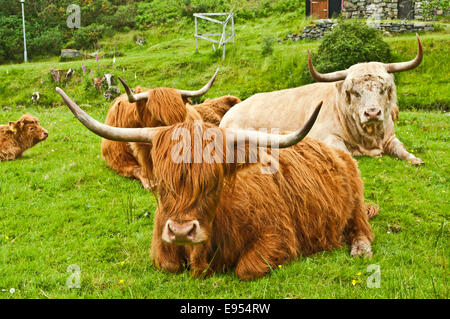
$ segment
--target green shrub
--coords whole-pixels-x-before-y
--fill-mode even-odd
[[[104,25],[96,25],[94,24],[86,27],[82,27],[76,30],[73,37],[76,50],[77,49],[84,49],[93,48],[102,37],[105,36],[111,35],[111,28]]]
[[[379,31],[360,22],[351,21],[339,21],[338,25],[334,27],[332,31],[324,36],[318,50],[318,53],[312,53],[312,58],[314,65],[319,72],[331,72],[345,69],[357,63],[374,61],[385,62],[390,62],[392,57],[389,45],[383,40]],[[305,82],[311,82],[312,80],[308,73],[307,61],[304,66],[304,70],[303,74]]]
[[[263,38],[262,47],[262,54],[263,56],[272,55],[273,51],[273,47],[274,39],[272,36],[266,36]]]
[[[63,40],[63,36],[58,27],[51,29],[41,31],[43,32],[38,36],[34,37],[30,37],[30,39],[28,39],[29,49],[32,56],[45,55],[51,56],[52,55],[59,55],[62,47]]]
[[[422,12],[422,16],[426,19],[435,19],[436,17],[436,12],[439,10],[443,10],[443,11],[448,13],[450,9],[450,1],[448,0],[429,0],[427,1],[421,1]]]

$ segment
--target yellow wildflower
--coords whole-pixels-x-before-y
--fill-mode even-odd
[[[352,285],[355,286],[356,284],[356,280],[352,280]]]

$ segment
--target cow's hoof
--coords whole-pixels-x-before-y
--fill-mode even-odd
[[[206,278],[212,276],[214,272],[211,268],[207,266],[207,268],[201,269],[202,268],[196,269],[191,268],[191,275],[195,278]]]
[[[371,205],[366,205],[366,212],[368,216],[369,219],[374,217],[374,216],[378,215],[379,212],[379,208]]]
[[[144,188],[144,189],[151,190],[155,190],[157,185],[151,180],[145,179],[141,179],[141,183]]]
[[[409,161],[409,163],[413,165],[421,165],[425,163],[419,158],[415,158]]]
[[[362,256],[365,258],[372,258],[372,254],[371,247],[370,243],[366,240],[356,240],[358,241],[354,241],[351,247],[351,256],[354,257],[358,257]]]

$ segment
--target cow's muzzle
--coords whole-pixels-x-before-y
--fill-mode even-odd
[[[204,240],[200,226],[198,221],[194,220],[185,222],[179,222],[173,221],[169,219],[167,222],[163,231],[162,239],[168,243],[172,243],[182,245],[191,244],[195,244],[203,242]]]
[[[42,134],[42,138],[41,139],[42,141],[46,139],[47,139],[48,135],[49,135],[48,131],[44,131]]]
[[[365,111],[364,112],[364,120],[367,121],[381,121],[382,113],[381,109],[375,108],[370,108]]]

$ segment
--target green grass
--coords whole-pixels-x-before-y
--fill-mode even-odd
[[[352,259],[347,248],[316,254],[285,265],[264,278],[253,282],[242,282],[232,273],[218,274],[204,280],[191,278],[188,272],[175,275],[156,270],[148,258],[156,203],[153,195],[143,189],[138,181],[122,178],[108,168],[100,156],[100,139],[81,126],[62,103],[48,74],[50,69],[75,67],[77,72],[65,91],[98,120],[104,120],[109,103],[89,85],[89,76],[82,76],[81,61],[60,63],[53,59],[35,63],[0,66],[0,123],[8,123],[27,111],[40,118],[41,125],[51,133],[48,140],[27,151],[23,159],[0,163],[0,298],[127,298],[448,298],[449,214],[450,170],[449,141],[450,117],[443,112],[402,111],[396,129],[397,135],[407,148],[425,161],[426,165],[415,167],[389,157],[378,159],[365,157],[357,158],[365,185],[366,200],[381,206],[380,214],[371,221],[375,236],[373,260]],[[107,71],[124,76],[130,84],[151,87],[164,86],[191,89],[201,87],[220,65],[221,71],[215,84],[204,98],[231,94],[245,98],[257,92],[274,90],[301,85],[301,73],[306,60],[306,48],[317,49],[318,41],[274,43],[274,55],[262,56],[263,37],[271,35],[281,40],[288,32],[297,32],[309,22],[296,12],[236,24],[236,47],[227,47],[227,59],[222,61],[220,51],[212,52],[210,43],[199,41],[201,52],[195,53],[192,25],[174,25],[172,29],[156,28],[145,32],[148,44],[141,49],[132,43],[134,32],[118,35],[101,43],[106,51],[110,51],[114,40],[126,56],[117,58],[116,66],[112,66],[111,59],[100,60],[100,69],[105,62]],[[424,64],[415,70],[395,75],[401,110],[412,108],[448,110],[450,100],[448,54],[450,35],[446,32],[422,35],[425,51]],[[415,54],[416,46],[413,34],[385,39],[391,44],[396,60],[411,59]],[[381,289],[368,289],[365,283],[370,273],[365,271],[370,264],[380,265]],[[75,264],[81,269],[81,289],[67,289],[68,267]],[[41,104],[31,105],[31,93],[38,89],[42,95]],[[87,68],[97,70],[94,59],[83,61]],[[401,231],[396,233],[389,229],[400,225]],[[9,293],[10,288],[16,289],[14,294]]]
[[[204,280],[191,278],[188,272],[176,275],[156,270],[149,258],[154,213],[156,205],[153,195],[141,188],[139,181],[122,178],[109,169],[100,156],[100,138],[83,128],[64,106],[52,109],[14,109],[0,115],[2,123],[27,111],[42,119],[42,125],[51,132],[48,140],[27,151],[24,158],[14,161],[0,163],[0,282],[0,298],[64,298],[68,297],[103,298],[189,298],[448,298],[449,215],[450,205],[448,200],[450,167],[449,142],[450,117],[437,113],[403,112],[396,128],[398,137],[425,162],[424,166],[416,167],[389,157],[379,159],[364,157],[358,159],[365,186],[365,198],[381,207],[380,214],[371,221],[375,235],[373,260],[355,259],[350,257],[348,248],[316,254],[285,265],[263,279],[252,282],[241,282],[233,273],[219,274]],[[381,270],[381,288],[366,288],[366,279],[371,274],[365,271],[370,264],[378,264]],[[68,289],[65,282],[70,275],[66,270],[73,263],[81,268],[81,289]],[[90,112],[98,119],[104,119],[106,111],[89,108]],[[389,226],[401,226],[401,232],[394,233]],[[11,296],[9,288],[15,288],[16,292]]]

